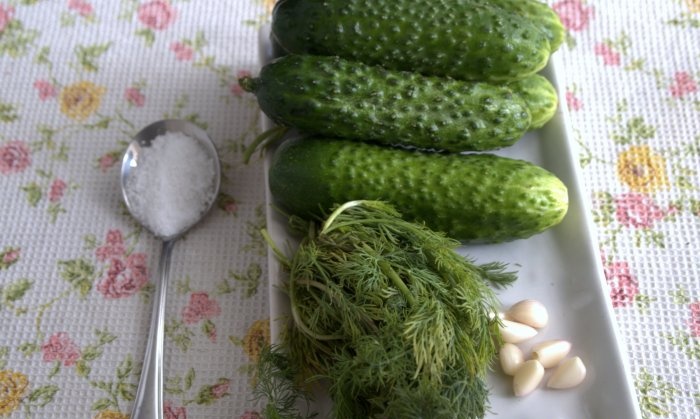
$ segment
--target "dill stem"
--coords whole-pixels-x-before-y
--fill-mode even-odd
[[[393,283],[399,290],[410,305],[415,305],[415,299],[406,285],[399,276],[396,272],[389,264],[386,260],[378,260],[378,265],[382,271]]]
[[[303,333],[312,338],[322,341],[343,339],[343,335],[322,335],[317,333],[307,326],[301,317],[297,308],[296,295],[294,291],[295,288],[292,284],[289,288],[289,294],[291,305],[291,313],[295,323]],[[316,281],[302,280],[297,279],[294,282],[299,285],[313,286],[329,295],[328,288]]]
[[[353,207],[361,205],[366,202],[362,200],[356,200],[350,201],[345,203],[337,208],[328,216],[326,220],[323,224],[320,234],[324,234],[328,232],[331,225],[340,214],[346,210]]]
[[[254,152],[260,147],[265,147],[269,144],[279,139],[287,132],[288,128],[284,126],[276,126],[265,131],[256,137],[253,141],[244,151],[243,156],[243,160],[244,164],[248,164]]]
[[[287,256],[278,248],[266,229],[262,229],[260,232],[264,239],[270,247],[275,255],[279,259],[282,264],[288,267],[291,265],[291,262]]]

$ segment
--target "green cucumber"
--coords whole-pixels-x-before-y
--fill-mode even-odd
[[[384,144],[400,144],[419,148],[436,149],[454,152],[491,150],[513,145],[530,127],[531,119],[528,106],[523,99],[506,86],[426,76],[415,73],[390,70],[329,56],[289,55],[277,59],[263,67],[258,78],[242,78],[239,83],[244,89],[254,93],[263,112],[278,124],[294,127],[306,132],[320,135],[373,141]]]
[[[423,222],[433,230],[440,231],[455,239],[467,242],[498,242],[524,238],[540,233],[557,224],[562,220],[568,209],[568,195],[566,186],[552,173],[529,162],[487,154],[445,154],[386,147],[361,142],[322,138],[295,138],[283,142],[274,152],[269,170],[269,187],[277,205],[290,213],[304,217],[320,216],[335,205],[356,199],[383,200],[393,205],[408,219]]]
[[[551,53],[549,40],[543,31],[525,17],[498,7],[475,3],[466,0],[279,0],[273,11],[272,24],[272,38],[289,53],[324,55],[336,55],[352,60],[399,70],[414,71],[429,75],[448,76],[458,79],[504,81],[519,79],[535,73],[545,66]]]
[[[530,128],[539,128],[543,126],[555,115],[558,105],[558,93],[555,88],[549,80],[539,74],[535,74],[524,79],[509,83],[508,85],[513,91],[524,99],[530,112],[531,118]]]
[[[487,4],[501,8],[525,17],[541,29],[548,38],[550,45],[550,52],[555,52],[561,45],[564,42],[566,31],[559,17],[553,9],[548,5],[538,0],[471,0],[479,4]]]

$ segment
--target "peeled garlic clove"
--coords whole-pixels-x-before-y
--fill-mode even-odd
[[[499,357],[501,366],[504,373],[511,376],[515,374],[524,361],[524,357],[522,351],[518,347],[511,343],[506,343],[501,346],[499,353]]]
[[[532,358],[540,361],[544,368],[551,368],[557,365],[567,356],[571,349],[571,343],[563,340],[548,340],[534,345],[532,349]]]
[[[548,321],[548,312],[545,306],[539,301],[531,299],[527,299],[518,302],[508,309],[505,314],[507,319],[525,324],[535,328],[541,328],[547,325]]]
[[[521,397],[527,395],[536,389],[544,376],[544,368],[540,362],[536,360],[528,360],[522,364],[513,377],[513,389],[515,396]]]
[[[527,325],[508,320],[501,320],[502,326],[500,326],[500,331],[503,341],[507,343],[520,343],[533,337],[537,334],[537,330]]]
[[[582,360],[578,357],[573,357],[563,361],[548,380],[547,387],[555,389],[566,389],[574,387],[580,384],[584,379],[586,375],[586,368]]]

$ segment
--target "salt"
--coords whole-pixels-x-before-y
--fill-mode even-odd
[[[194,225],[208,208],[215,197],[216,179],[215,162],[201,143],[197,140],[183,133],[177,132],[168,132],[155,138],[149,147],[141,147],[138,157],[138,165],[131,170],[125,185],[131,210],[134,216],[145,224],[153,233],[162,238],[169,238]]]

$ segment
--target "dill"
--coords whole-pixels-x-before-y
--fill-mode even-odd
[[[504,264],[496,262],[479,265],[455,252],[460,243],[419,224],[404,220],[391,205],[379,201],[352,201],[336,208],[322,224],[292,220],[298,231],[307,232],[290,259],[270,243],[275,253],[290,273],[283,286],[290,299],[292,321],[280,344],[288,363],[298,368],[292,381],[299,382],[327,379],[330,384],[328,391],[333,401],[333,416],[339,419],[370,418],[395,418],[468,419],[483,418],[488,408],[488,389],[485,382],[486,375],[499,343],[497,301],[493,288],[506,286],[516,279],[516,273],[507,272]]]
[[[299,370],[295,366],[278,346],[262,347],[257,367],[256,382],[253,394],[256,401],[265,400],[266,405],[262,413],[266,419],[314,419],[315,414],[302,413],[312,400],[310,393],[295,382]]]

